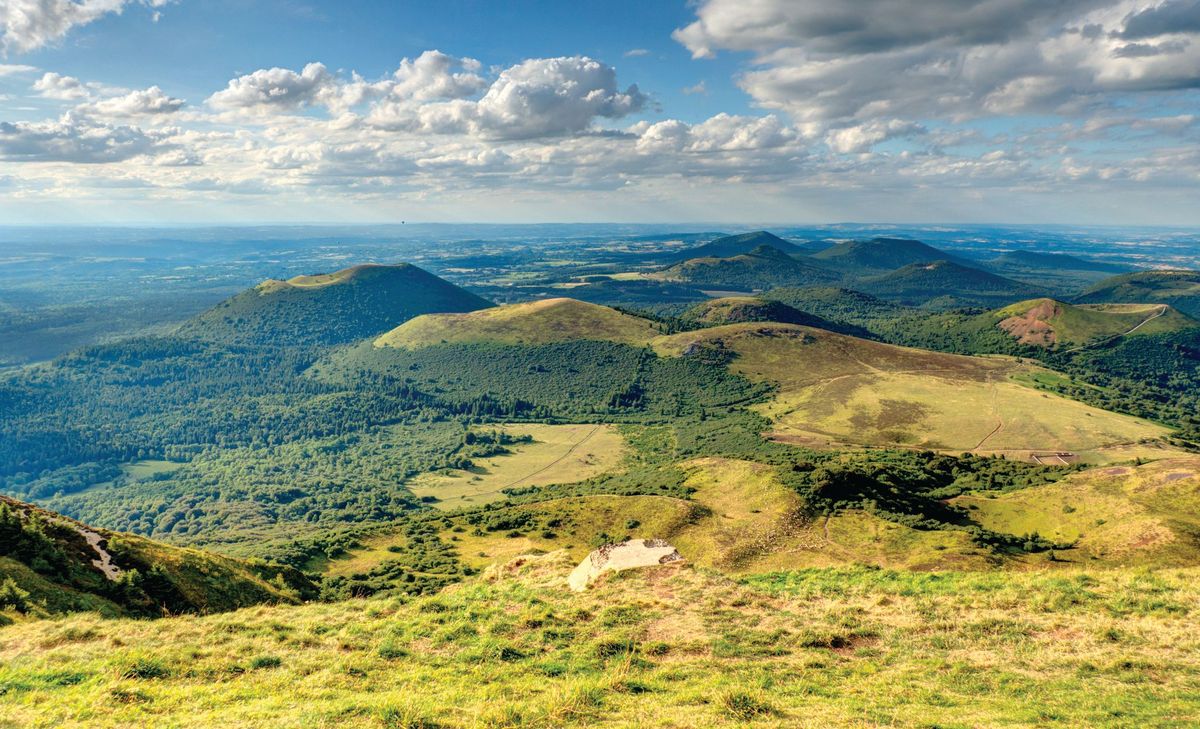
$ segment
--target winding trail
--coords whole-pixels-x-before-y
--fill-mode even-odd
[[[1166,314],[1169,308],[1166,304],[1158,304],[1157,311],[1133,327],[1126,331],[1109,337],[1099,341],[1086,344],[1067,350],[1063,353],[1072,353],[1095,347],[1101,346],[1120,338],[1131,334],[1150,322]]]

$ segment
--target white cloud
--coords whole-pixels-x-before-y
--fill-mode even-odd
[[[615,69],[591,58],[577,56],[555,58],[531,59],[502,71],[478,101],[461,98],[426,104],[390,100],[377,105],[367,117],[367,123],[378,128],[440,134],[468,133],[496,139],[520,139],[571,134],[588,131],[597,118],[616,119],[641,109],[647,100],[634,84],[623,91],[617,87]],[[455,91],[466,91],[461,84],[450,87]],[[432,88],[445,89],[444,82]]]
[[[913,136],[924,133],[925,129],[916,123],[896,119],[888,121],[874,121],[866,124],[833,130],[826,137],[826,141],[830,148],[839,153],[860,153],[869,151],[873,146],[890,139]]]
[[[279,110],[291,111],[310,105],[316,101],[321,93],[335,87],[335,78],[322,63],[309,63],[298,73],[290,69],[278,68],[262,69],[229,81],[227,88],[212,95],[206,101],[215,108],[232,110],[243,109],[263,112]]]
[[[708,91],[705,80],[704,82],[703,80],[691,86],[683,88],[682,91],[685,95],[707,95]]]
[[[399,67],[393,74],[395,81],[390,90],[390,95],[395,98],[422,101],[465,98],[473,95],[486,87],[486,80],[477,73],[482,66],[478,61],[468,58],[458,59],[436,50],[429,50],[414,59],[403,58]]]
[[[648,49],[640,48],[635,48],[627,51],[622,55],[627,58],[638,57],[642,57],[650,55],[650,51]]]
[[[43,97],[60,100],[75,100],[88,97],[90,93],[86,85],[77,78],[66,76],[53,72],[47,72],[31,87]]]
[[[123,95],[110,97],[79,107],[79,112],[108,117],[129,117],[173,114],[184,106],[184,100],[169,96],[156,85],[143,90],[135,90]]]
[[[137,4],[160,9],[172,0],[4,0],[0,5],[0,55],[29,52],[62,39],[73,28],[88,24],[109,13],[121,13],[127,5]]]
[[[19,64],[0,64],[0,77],[35,72],[39,70],[37,67]]]
[[[38,122],[0,122],[0,160],[19,162],[66,162],[88,164],[123,162],[138,157],[173,151],[177,147],[169,141],[169,132],[147,131],[131,126],[116,126],[93,123],[69,113],[56,121]]]

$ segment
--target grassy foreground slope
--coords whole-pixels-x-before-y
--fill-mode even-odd
[[[740,583],[688,565],[650,568],[603,579],[585,594],[570,593],[564,583],[574,561],[559,553],[513,561],[437,596],[415,599],[373,599],[290,607],[254,608],[217,616],[146,621],[104,620],[91,615],[0,628],[0,676],[7,722],[17,726],[195,725],[253,727],[470,727],[921,726],[1184,726],[1200,721],[1200,641],[1194,629],[1200,584],[1196,570],[1045,574],[913,573],[857,568],[771,573]]]
[[[741,324],[673,335],[655,341],[659,353],[678,354],[694,348],[731,353],[730,369],[752,381],[774,383],[778,389],[771,401],[756,408],[775,423],[775,436],[796,443],[822,446],[842,444],[900,445],[952,452],[972,451],[1026,456],[1038,452],[1070,451],[1088,460],[1106,461],[1133,457],[1124,446],[1164,438],[1168,429],[1132,417],[1115,414],[1034,389],[1017,380],[1040,370],[1009,359],[968,357],[900,347],[798,326]]]
[[[111,616],[128,615],[150,616],[186,612],[217,612],[263,603],[294,602],[316,595],[316,587],[298,571],[258,561],[243,561],[197,550],[172,546],[136,536],[92,528],[53,512],[0,496],[0,624],[24,617],[49,615],[84,610]]]

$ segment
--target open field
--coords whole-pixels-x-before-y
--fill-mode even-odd
[[[498,428],[513,436],[531,435],[533,442],[508,446],[512,453],[476,460],[474,469],[423,474],[406,485],[418,497],[434,497],[436,508],[447,509],[486,503],[504,498],[503,489],[577,482],[614,469],[622,462],[625,451],[622,437],[613,426],[588,424],[555,425],[537,424],[514,424]]]
[[[1094,408],[1079,402],[1027,387],[1012,378],[1036,369],[1004,357],[968,357],[915,350],[840,336],[809,328],[751,324],[722,327],[659,338],[654,344],[661,352],[674,352],[699,341],[735,352],[730,369],[755,381],[768,381],[779,386],[774,398],[756,408],[775,423],[773,438],[812,446],[855,445],[894,445],[951,452],[1002,453],[1024,458],[1036,452],[1070,452],[1089,462],[1110,462],[1131,457],[1122,447],[1165,438],[1170,430],[1143,420]]]
[[[85,614],[0,628],[0,680],[8,726],[446,727],[827,726],[969,727],[988,726],[1186,726],[1200,721],[1200,642],[1194,629],[1200,580],[1195,570],[1034,573],[912,573],[856,568],[771,573],[742,584],[687,565],[639,570],[608,578],[584,594],[571,593],[563,584],[573,562],[560,553],[512,563],[439,595],[410,601],[384,598],[292,607],[254,608],[215,616],[152,621],[108,620]]]

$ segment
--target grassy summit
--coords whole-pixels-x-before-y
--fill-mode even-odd
[[[775,235],[765,231],[757,231],[748,233],[721,237],[702,245],[675,252],[674,259],[681,260],[700,258],[726,258],[746,254],[762,246],[768,246],[789,254],[799,254],[804,252],[802,248]]]
[[[224,302],[184,324],[179,330],[180,335],[225,343],[262,344],[339,344],[379,334],[418,315],[435,312],[464,312],[490,307],[491,303],[409,263],[394,265],[361,265],[328,274],[296,277],[287,281],[269,280]]]
[[[909,264],[889,273],[860,280],[854,284],[854,288],[874,296],[909,305],[927,305],[936,304],[940,307],[995,304],[1029,296],[1037,292],[1032,286],[948,260]]]
[[[970,264],[965,260],[916,240],[893,238],[875,238],[867,240],[848,241],[814,254],[812,258],[826,263],[847,274],[858,275],[878,274],[894,270],[910,264],[931,263],[938,261],[951,261],[966,266]]]
[[[700,302],[683,313],[682,318],[702,324],[727,324],[751,322],[772,322],[798,324],[820,327],[825,325],[836,326],[819,317],[808,314],[782,302],[754,297],[723,297]]]
[[[1044,347],[1084,345],[1127,335],[1148,335],[1179,331],[1200,326],[1198,322],[1165,305],[1145,304],[1095,304],[1073,305],[1045,298],[1019,302],[986,315],[997,321],[996,325],[1021,343]]]
[[[663,280],[684,282],[709,289],[749,291],[788,286],[803,286],[834,282],[841,279],[840,274],[788,254],[780,249],[767,245],[761,245],[746,253],[728,257],[707,257],[691,259],[662,270],[653,276]]]
[[[409,321],[375,340],[375,347],[418,348],[438,344],[491,343],[518,344],[544,344],[574,340],[608,341],[627,344],[644,344],[658,334],[653,322],[606,307],[566,298],[556,298],[505,306],[463,314],[429,314]]]

